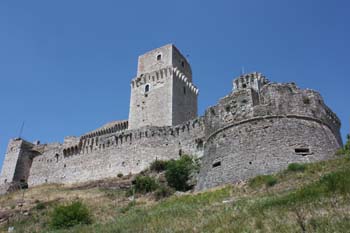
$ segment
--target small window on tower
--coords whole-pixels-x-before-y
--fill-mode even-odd
[[[146,85],[145,86],[145,93],[148,93],[150,89],[150,85],[148,84]]]
[[[183,60],[181,63],[182,67],[185,67],[185,64]]]
[[[157,56],[157,61],[160,61],[162,57],[162,55],[160,54],[158,55]]]
[[[183,87],[183,93],[186,94],[186,87]]]

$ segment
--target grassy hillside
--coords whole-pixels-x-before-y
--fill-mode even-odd
[[[2,223],[0,230],[7,232],[8,226],[14,226],[17,232],[183,232],[350,232],[350,159],[346,157],[307,165],[292,165],[288,169],[273,176],[259,176],[246,183],[223,187],[201,193],[191,194],[179,194],[157,202],[152,194],[138,196],[134,202],[125,196],[125,190],[86,186],[72,187],[57,185],[46,185],[27,190],[23,193],[19,191],[0,197],[0,204],[2,213],[12,215],[8,222]],[[87,225],[81,225],[65,230],[51,230],[50,219],[54,208],[57,204],[70,202],[74,200],[80,200],[87,205],[92,215],[93,224]],[[123,182],[127,182],[126,178],[118,178]]]

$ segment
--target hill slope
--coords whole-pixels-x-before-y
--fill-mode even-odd
[[[125,189],[114,189],[109,186],[99,187],[92,185],[78,186],[46,185],[5,195],[0,197],[1,214],[3,219],[10,215],[9,220],[3,223],[0,229],[6,233],[8,226],[14,226],[17,232],[350,232],[350,159],[346,157],[302,166],[298,165],[292,166],[288,169],[273,176],[259,176],[246,183],[223,187],[201,193],[193,194],[189,193],[176,195],[158,202],[151,194],[137,197],[136,201],[132,201],[125,197]],[[84,226],[77,226],[67,230],[51,231],[49,226],[50,218],[53,208],[57,203],[67,202],[77,199],[82,200],[89,208],[93,216],[93,224]],[[110,183],[129,183],[127,178],[110,181]]]

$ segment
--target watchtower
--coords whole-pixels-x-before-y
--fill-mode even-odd
[[[197,117],[197,103],[198,89],[192,83],[192,73],[190,65],[187,60],[174,45],[169,44],[146,53],[142,55],[138,58],[138,64],[137,77],[131,81],[131,92],[129,118],[129,129],[136,129],[145,126],[171,126],[176,125]]]

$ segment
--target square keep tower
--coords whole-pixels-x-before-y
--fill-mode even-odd
[[[192,83],[192,73],[190,65],[187,60],[174,45],[170,44],[151,51],[139,57],[138,64],[137,77],[131,81],[131,92],[129,118],[129,129],[135,129],[146,126],[171,126],[179,124],[197,117],[197,103],[198,89]]]

